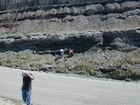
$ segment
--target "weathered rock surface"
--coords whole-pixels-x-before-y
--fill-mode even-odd
[[[7,13],[0,16],[1,27],[0,28],[0,65],[5,66],[24,69],[32,70],[36,70],[48,72],[67,73],[85,74],[100,77],[105,77],[109,78],[113,77],[111,72],[118,70],[125,70],[129,73],[129,71],[133,70],[140,71],[140,42],[140,13],[139,2],[126,2],[121,4],[115,3],[109,3],[104,6],[100,4],[96,4],[83,7],[73,7],[69,8],[67,7],[63,7],[56,9],[54,8],[48,11],[40,10],[33,12],[30,11],[18,14],[18,19],[15,25],[15,21],[10,21],[9,17],[16,19],[14,14]],[[140,78],[140,73],[133,71],[133,78]],[[62,60],[59,56],[60,52],[59,51],[60,49],[64,49],[64,56]],[[74,49],[75,53],[73,57],[69,55],[69,49]],[[125,79],[132,76],[128,74],[125,77],[122,73],[120,79]]]
[[[0,43],[1,49],[7,49],[26,48],[30,48],[31,50],[38,51],[39,49],[42,50],[59,50],[59,48],[63,48],[61,46],[64,48],[73,48],[80,52],[84,52],[88,50],[92,47],[94,46],[97,47],[112,47],[112,49],[123,49],[129,46],[133,46],[132,45],[139,48],[140,46],[140,29],[135,29],[131,30],[127,30],[117,31],[118,30],[102,32],[91,31],[76,33],[65,34],[63,33],[31,33],[27,35],[15,34],[1,36]]]

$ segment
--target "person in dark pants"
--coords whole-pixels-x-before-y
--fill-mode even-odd
[[[22,73],[23,81],[21,89],[22,91],[22,97],[23,101],[27,104],[25,105],[31,105],[31,100],[32,86],[32,81],[34,78],[35,77],[31,74],[27,72],[23,71]]]

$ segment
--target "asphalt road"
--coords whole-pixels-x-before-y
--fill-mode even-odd
[[[90,79],[67,76],[66,76],[51,74],[36,72],[30,72],[33,74],[35,78],[33,81],[32,101],[34,105],[140,105],[140,83],[131,83],[116,81],[106,80]],[[0,67],[0,96],[1,96],[17,100],[22,101],[21,94],[21,85],[22,83],[21,70],[9,68]]]

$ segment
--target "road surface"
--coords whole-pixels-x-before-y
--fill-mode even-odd
[[[34,105],[140,105],[140,83],[130,83],[117,81],[105,80],[93,79],[81,78],[69,76],[60,75],[43,73],[44,72],[32,72],[34,71],[30,72],[33,74],[35,78],[33,81],[32,101]],[[21,90],[22,79],[21,74],[22,70],[14,69],[10,68],[0,67],[0,96],[1,96],[17,100],[22,101],[21,94]]]

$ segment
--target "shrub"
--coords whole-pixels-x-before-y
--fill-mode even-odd
[[[126,71],[122,70],[115,70],[110,73],[110,74],[113,79],[116,79],[123,80],[128,77],[128,75]]]
[[[41,68],[42,64],[39,62],[34,62],[29,65],[31,68],[31,70],[35,71],[33,70],[38,70],[40,66]]]
[[[91,69],[89,72],[90,75],[93,76],[100,78],[102,78],[103,77],[102,72],[95,70]]]
[[[61,67],[57,69],[56,72],[57,73],[63,73],[68,74],[69,72],[69,70],[68,69],[64,67]]]
[[[140,79],[140,71],[138,70],[129,70],[129,73],[132,75],[130,75],[132,79]]]
[[[115,70],[111,72],[110,73],[110,77],[114,78],[112,79],[125,80],[129,80],[127,79],[131,80],[135,80],[133,79],[138,80],[140,79],[140,71],[136,70],[126,70],[128,71],[124,70]]]
[[[103,77],[102,72],[95,70],[94,71],[93,61],[89,60],[85,60],[87,59],[83,60],[76,66],[77,71],[78,70],[82,72],[79,72],[84,75],[91,76],[99,77],[99,78]]]

